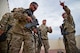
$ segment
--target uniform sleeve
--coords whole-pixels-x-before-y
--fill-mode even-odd
[[[21,13],[15,12],[13,15],[14,18],[21,21],[25,21],[27,19],[28,15],[24,13],[25,14]]]
[[[47,27],[49,33],[52,33],[52,29],[49,27]]]
[[[70,13],[70,9],[66,6],[63,7],[63,8],[65,12],[69,15]]]
[[[64,27],[63,27],[65,31],[68,27],[68,22],[66,20],[64,23]]]
[[[72,26],[74,21],[72,16],[72,14],[71,16],[70,9],[66,6],[63,7],[63,8],[66,13],[67,13],[68,17],[67,16],[68,21]]]
[[[12,26],[15,24],[16,20],[16,19],[13,18],[13,13],[10,13],[10,15],[8,23],[11,27]]]
[[[3,15],[1,21],[0,22],[0,26],[2,30],[6,30],[4,29],[6,28],[9,16],[9,13],[7,13]]]
[[[68,15],[68,19],[67,17],[69,23],[72,25],[73,25],[74,21],[72,16],[70,15]]]
[[[8,19],[6,18],[8,18],[7,14],[5,14],[2,16],[2,20],[1,18],[0,24],[6,24]]]

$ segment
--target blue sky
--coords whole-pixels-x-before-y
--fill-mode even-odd
[[[61,35],[59,27],[63,22],[62,16],[61,16],[64,11],[60,5],[58,4],[60,4],[59,1],[60,0],[8,0],[9,2],[9,6],[11,11],[14,7],[15,8],[19,7],[28,8],[30,3],[34,1],[38,3],[39,5],[38,9],[34,12],[34,14],[38,20],[41,26],[41,24],[43,19],[46,19],[47,21],[47,26],[51,26],[53,30],[53,33],[49,34],[48,35],[49,39],[56,39],[60,37],[62,37],[62,35]],[[70,8],[72,16],[73,16],[76,26],[76,35],[80,35],[80,22],[79,24],[80,20],[80,6],[79,8],[80,4],[80,0],[62,0],[60,1],[65,1],[65,5],[66,5]]]

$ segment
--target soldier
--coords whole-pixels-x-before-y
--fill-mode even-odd
[[[2,17],[1,21],[0,21],[0,32],[3,31],[3,34],[1,35],[1,33],[0,33],[1,36],[3,36],[3,37],[0,37],[0,53],[7,53],[8,52],[7,50],[8,50],[8,40],[7,39],[8,38],[8,35],[7,34],[8,34],[8,31],[10,30],[11,27],[15,24],[15,19],[13,18],[13,12],[10,13],[5,13]],[[1,38],[3,41],[1,41]]]
[[[50,48],[48,40],[48,34],[46,33],[50,32],[48,33],[52,33],[52,28],[51,27],[47,27],[46,25],[46,21],[45,18],[42,22],[42,24],[43,25],[39,26],[40,32],[41,30],[41,35],[42,43],[44,47],[45,51],[45,53],[48,53],[49,48]],[[37,53],[40,53],[41,49],[41,45],[40,47],[39,45]]]
[[[65,13],[62,14],[62,16],[64,20],[62,26],[60,26],[63,37],[65,47],[66,51],[66,53],[78,53],[78,50],[76,46],[75,35],[75,26],[74,21],[69,8],[65,5],[64,6],[64,2],[60,2],[60,4],[63,8],[65,12]]]
[[[21,46],[22,42],[24,42],[23,49],[23,53],[35,53],[34,46],[34,40],[32,34],[32,28],[33,28],[35,27],[29,28],[27,28],[26,25],[33,22],[32,18],[28,15],[28,12],[27,14],[24,10],[23,12],[18,12],[14,13],[14,18],[18,20],[14,26],[14,28],[13,26],[11,30],[12,36],[12,40],[11,38],[10,46],[9,53],[19,53]],[[30,9],[31,12],[29,13],[32,13],[37,9],[38,5],[36,2],[32,2],[30,5],[29,11]]]
[[[37,41],[36,40],[38,39],[36,39],[39,34],[38,31],[37,25],[39,25],[37,18],[33,15],[34,11],[37,10],[38,6],[39,5],[35,2],[32,2],[30,5],[29,9],[25,9],[24,13],[25,13],[29,14],[27,15],[31,17],[31,22],[33,22],[28,24],[28,26],[26,23],[26,28],[30,28],[31,28],[31,29],[33,33],[34,41],[35,51],[36,53],[36,47]],[[29,27],[30,25],[34,25],[30,27]]]

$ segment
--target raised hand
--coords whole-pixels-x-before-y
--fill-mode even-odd
[[[61,6],[64,6],[64,2],[59,1]]]

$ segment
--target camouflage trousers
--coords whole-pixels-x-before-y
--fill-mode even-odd
[[[69,35],[65,35],[63,40],[64,42],[66,53],[78,53],[78,48],[76,46],[75,35],[74,34],[76,33],[70,33]]]
[[[7,53],[7,40],[6,40],[2,42],[0,42],[0,53]]]
[[[50,48],[48,40],[44,39],[42,39],[42,45],[44,46],[45,52],[46,53],[48,53],[49,48]],[[38,53],[40,53],[41,49],[42,46],[39,46],[37,52]]]
[[[38,47],[38,38],[35,34],[34,39],[34,43],[35,49],[35,53],[37,53]]]
[[[26,35],[23,35],[14,33],[12,34],[12,38],[10,44],[10,46],[9,53],[19,53],[19,52],[21,48],[22,43],[24,40],[23,51],[22,53],[35,53],[34,46],[34,40],[31,33],[30,32],[26,32]]]

